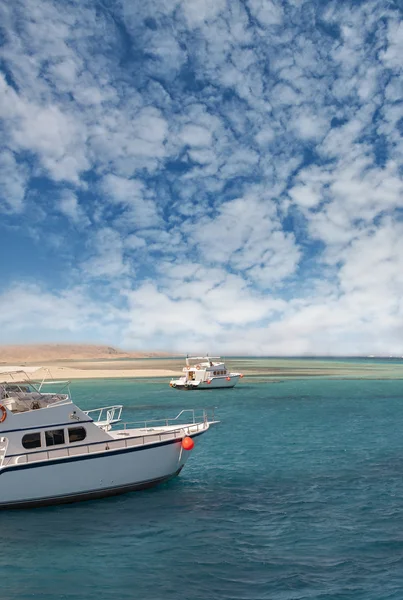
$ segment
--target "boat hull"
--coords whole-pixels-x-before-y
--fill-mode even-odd
[[[77,502],[121,494],[158,485],[178,475],[186,462],[190,453],[182,449],[180,439],[141,448],[136,447],[96,454],[49,460],[39,463],[30,463],[5,467],[0,470],[0,509],[20,508]]]
[[[181,382],[175,382],[175,385],[170,385],[175,389],[187,391],[194,390],[201,390],[229,388],[233,388],[238,383],[240,375],[235,376],[231,377],[229,382],[225,377],[214,377],[210,380],[210,384],[205,381],[196,382],[193,385],[190,381],[187,385]]]

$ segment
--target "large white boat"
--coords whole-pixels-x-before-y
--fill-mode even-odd
[[[37,383],[29,379],[29,373],[33,373],[37,367],[0,367],[0,399],[0,508],[28,507],[71,502],[115,495],[156,485],[178,475],[186,462],[196,440],[216,422],[213,415],[209,417],[206,411],[183,410],[175,418],[134,423],[123,423],[121,419],[122,406],[118,405],[85,411],[72,402],[67,382],[44,381]],[[63,393],[43,392],[46,385],[64,384]],[[10,377],[17,374],[20,378],[10,382]]]
[[[229,372],[225,364],[220,357],[212,357],[206,356],[204,357],[186,357],[186,365],[183,369],[184,375],[176,379],[171,380],[170,385],[172,388],[184,390],[223,388],[233,388],[244,375],[240,373]],[[197,362],[192,365],[189,361],[205,361],[203,362]],[[217,360],[220,362],[212,362]]]

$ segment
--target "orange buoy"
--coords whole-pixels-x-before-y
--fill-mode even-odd
[[[245,376],[242,374],[240,374],[240,378],[243,378]]]
[[[209,378],[207,381],[207,384],[211,384],[211,380]]]
[[[226,376],[226,380],[229,381],[232,379],[228,376],[227,378]]]
[[[185,450],[192,450],[194,447],[194,442],[192,438],[188,436],[187,436],[182,439],[182,448]]]

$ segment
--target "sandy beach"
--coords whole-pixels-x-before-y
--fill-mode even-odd
[[[403,360],[339,359],[328,360],[324,359],[272,358],[229,358],[225,360],[229,370],[243,373],[245,377],[243,383],[247,382],[249,378],[255,382],[260,379],[277,381],[287,379],[324,378],[345,379],[403,379]],[[25,365],[38,367],[37,371],[29,376],[33,379],[51,378],[58,380],[102,379],[133,378],[164,378],[168,379],[181,375],[184,364],[184,358],[144,358],[77,360],[64,360],[48,361],[41,364],[26,361]],[[16,379],[16,376],[2,375],[1,381]],[[18,379],[24,379],[19,374]]]
[[[109,368],[108,364],[101,367],[93,368],[53,365],[55,364],[49,364],[44,366],[34,373],[30,375],[31,379],[38,380],[44,378],[48,379],[63,380],[92,379],[129,378],[156,377],[163,377],[170,378],[179,372],[166,369],[141,369],[127,368],[123,369],[115,368]],[[2,376],[2,381],[7,381],[16,380],[15,374],[14,377],[8,376]]]

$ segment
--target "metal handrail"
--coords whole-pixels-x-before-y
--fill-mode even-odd
[[[114,405],[110,406],[104,407],[82,411],[88,416],[95,422],[100,422],[105,421],[109,423],[113,421],[120,421],[123,408],[123,405]],[[99,413],[98,418],[92,417],[90,413]],[[118,414],[115,420],[115,413],[117,411]],[[104,414],[103,414],[105,410],[106,414],[106,420]]]
[[[126,430],[128,426],[137,426],[142,425],[144,429],[148,429],[152,425],[164,423],[167,427],[173,422],[178,421],[184,413],[191,413],[193,419],[191,422],[192,424],[196,424],[196,418],[199,418],[198,422],[206,423],[208,420],[208,415],[205,409],[199,411],[195,411],[195,409],[183,409],[177,416],[173,418],[163,419],[152,419],[141,421],[133,421],[121,423]],[[214,420],[214,408],[213,411],[212,420]]]

